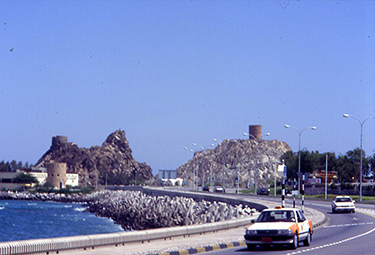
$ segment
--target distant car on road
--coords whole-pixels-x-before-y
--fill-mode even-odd
[[[219,187],[215,187],[214,191],[220,193],[225,193],[225,188],[221,186]]]
[[[268,188],[259,188],[257,192],[258,195],[269,195],[270,193],[270,189]]]
[[[303,242],[305,246],[310,246],[313,232],[312,222],[306,218],[301,210],[294,208],[285,208],[277,207],[274,209],[269,209],[263,210],[256,220],[251,220],[252,224],[247,228],[244,237],[248,250],[254,250],[257,245],[265,246],[278,245],[289,245],[292,249],[296,249],[299,245],[299,242]]]
[[[209,186],[203,186],[202,190],[205,191],[209,192],[210,191]]]
[[[354,202],[356,201],[352,200],[349,196],[336,196],[336,197],[332,202],[332,213],[341,212],[348,212],[355,213],[355,206]]]

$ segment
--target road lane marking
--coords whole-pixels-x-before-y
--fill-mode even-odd
[[[335,242],[327,244],[312,248],[307,249],[294,252],[290,253],[287,253],[287,255],[291,255],[295,254],[306,253],[312,251],[329,247],[344,243],[350,241],[364,236],[370,234],[375,231],[375,228],[374,228],[369,231],[362,234],[345,239],[344,239],[340,241]]]
[[[328,228],[343,227],[349,227],[353,226],[366,225],[372,225],[375,223],[373,222],[363,222],[361,223],[355,223],[347,224],[331,225],[327,225],[322,227],[324,228]]]

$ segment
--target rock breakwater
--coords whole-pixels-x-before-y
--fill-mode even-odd
[[[75,202],[84,203],[85,201],[85,196],[81,194],[69,194],[41,193],[19,192],[9,192],[11,191],[5,192],[1,191],[0,194],[0,199],[19,200],[27,200],[44,201],[48,201],[63,202],[70,203]]]
[[[172,198],[169,196],[151,196],[139,191],[115,191],[105,190],[86,195],[72,194],[34,193],[24,192],[20,193],[2,192],[0,198],[5,199],[29,200],[83,203],[86,208],[86,212],[95,213],[97,216],[111,218],[115,223],[120,225],[125,230],[138,230],[198,224],[210,223],[251,216],[255,209],[250,208],[246,205],[238,205],[234,206],[223,202],[197,201],[192,198],[181,197],[177,196]]]
[[[191,198],[162,196],[150,196],[138,191],[102,191],[86,196],[89,211],[99,216],[111,218],[125,230],[140,230],[165,227],[182,226],[187,225],[208,223],[250,216],[253,211],[251,208],[242,205],[234,206],[220,202],[216,202],[202,201],[198,202]]]

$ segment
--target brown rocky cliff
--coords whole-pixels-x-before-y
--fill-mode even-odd
[[[80,148],[76,145],[72,143],[56,148],[51,148],[38,160],[37,165],[43,166],[44,162],[51,160],[58,162],[63,162],[67,163],[68,172],[78,173],[80,178],[80,184],[95,185],[97,180],[99,184],[128,184],[137,178],[137,182],[153,182],[154,179],[151,167],[144,163],[139,163],[133,158],[131,149],[125,135],[125,131],[121,130],[117,130],[108,136],[104,143],[100,146],[93,146],[90,148]]]

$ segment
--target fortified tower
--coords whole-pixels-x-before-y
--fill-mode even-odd
[[[68,140],[67,136],[54,136],[56,137],[52,137],[52,144],[50,149],[53,151],[57,150],[61,148],[65,149],[67,148]]]
[[[262,125],[249,125],[249,137],[250,141],[252,139],[261,140],[262,136]]]
[[[54,187],[58,189],[65,188],[66,184],[66,177],[67,165],[66,163],[62,163],[51,161],[50,161],[46,164],[47,172],[48,176],[47,177],[48,182],[52,184]]]

